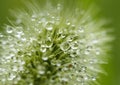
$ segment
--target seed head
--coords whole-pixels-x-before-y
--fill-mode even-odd
[[[34,0],[33,3],[27,3],[27,10],[20,10],[13,12],[15,20],[10,20],[10,24],[5,25],[5,34],[0,33],[0,85],[89,85],[94,83],[98,84],[97,82],[98,74],[103,73],[102,69],[100,65],[106,63],[105,58],[106,53],[108,50],[108,45],[106,44],[110,39],[107,34],[106,28],[105,30],[103,21],[94,19],[92,14],[92,10],[95,10],[91,6],[86,10],[78,7],[74,7],[73,9],[68,8],[62,3],[58,3],[53,6],[52,1],[47,1],[45,6],[40,6]]]

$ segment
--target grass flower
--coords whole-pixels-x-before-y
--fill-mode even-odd
[[[14,20],[9,20],[10,24],[6,24],[4,28],[5,28],[5,32],[0,34],[0,85],[89,85],[98,84],[97,80],[99,77],[98,75],[103,72],[101,65],[106,63],[106,56],[109,46],[106,44],[110,39],[107,33],[106,29],[104,29],[104,20],[102,21],[94,18],[93,13],[96,9],[91,6],[87,7],[87,9],[83,6],[79,7],[77,3],[72,5],[68,3],[68,8],[66,5],[66,1],[58,1],[54,2],[49,0],[41,5],[39,5],[37,1],[28,2],[26,3],[27,9],[21,10],[23,9],[13,12],[13,16]],[[79,3],[83,4],[82,2]]]

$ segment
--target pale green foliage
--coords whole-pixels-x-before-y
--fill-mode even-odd
[[[98,74],[103,72],[100,66],[100,64],[102,64],[106,63],[105,58],[104,58],[106,54],[107,48],[108,47],[106,43],[110,40],[108,36],[107,37],[106,32],[103,28],[104,22],[93,19],[93,16],[91,12],[92,10],[96,11],[91,6],[86,10],[79,8],[76,7],[72,9],[69,8],[65,9],[63,4],[62,3],[58,3],[54,5],[49,2],[51,1],[47,2],[45,6],[39,6],[36,2],[32,3],[28,3],[28,10],[20,10],[13,13],[16,20],[12,21],[10,21],[11,24],[5,26],[6,31],[6,35],[0,34],[0,85],[89,85],[94,83],[98,84],[96,79],[98,78]]]

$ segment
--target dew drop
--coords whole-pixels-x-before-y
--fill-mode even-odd
[[[68,22],[65,24],[69,26],[69,25],[72,23]]]
[[[98,42],[98,40],[93,40],[92,42],[93,44],[97,44]]]
[[[71,48],[73,49],[77,49],[79,46],[80,45],[76,42],[78,41],[74,42],[71,44]]]
[[[95,81],[97,79],[94,77],[92,77],[92,80]]]
[[[12,27],[8,26],[7,25],[6,32],[8,33],[12,33],[13,31]]]
[[[42,70],[41,70],[37,72],[42,75],[46,72]]]
[[[4,37],[3,36],[0,32],[0,38]]]
[[[2,78],[2,82],[6,82],[6,79],[4,78]]]
[[[45,53],[47,49],[45,45],[41,45],[40,50],[40,51],[44,53],[44,51]]]
[[[25,38],[21,38],[21,39],[24,43],[27,39]]]
[[[19,69],[15,66],[13,68],[14,73],[15,72]]]
[[[70,46],[67,42],[63,42],[60,46],[61,50],[66,51],[70,48]]]
[[[46,28],[49,32],[50,31],[53,29],[53,23],[49,22],[46,24]]]
[[[100,55],[100,51],[98,50],[97,49],[95,53],[97,54],[95,55]]]
[[[90,53],[90,51],[86,49],[84,53],[85,55],[89,55]]]
[[[63,82],[67,82],[68,80],[69,79],[64,77],[61,79]]]
[[[57,4],[57,10],[61,10],[61,4]]]
[[[53,43],[52,44],[51,40],[47,40],[46,43],[46,45],[48,48],[52,47]]]
[[[17,76],[11,73],[8,79],[8,80],[12,80]]]
[[[79,27],[78,32],[83,33],[84,32],[84,28],[83,27]]]
[[[32,14],[31,21],[35,21],[35,20],[37,16],[34,14],[33,16]]]
[[[48,57],[42,57],[42,60],[46,61],[47,59],[48,61]]]

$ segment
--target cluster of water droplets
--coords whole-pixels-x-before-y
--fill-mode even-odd
[[[11,85],[15,84],[20,83],[27,85],[34,85],[35,81],[41,83],[45,85],[89,85],[89,82],[93,82],[96,81],[97,73],[98,71],[96,67],[99,59],[99,55],[101,54],[101,49],[96,45],[100,42],[99,41],[94,33],[92,33],[91,29],[86,26],[81,25],[80,20],[76,19],[79,17],[74,17],[72,22],[71,19],[65,19],[63,16],[59,15],[59,11],[60,12],[62,8],[60,4],[58,4],[55,10],[49,11],[44,11],[39,13],[31,14],[33,15],[26,14],[20,18],[17,18],[15,25],[12,26],[8,25],[5,26],[6,30],[5,34],[0,33],[0,84],[5,85]],[[93,71],[96,70],[96,72]],[[89,33],[88,31],[89,28]]]

